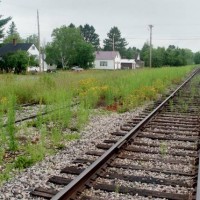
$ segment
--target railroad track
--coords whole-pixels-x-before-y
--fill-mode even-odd
[[[46,112],[41,112],[41,106],[37,103],[26,103],[28,104],[16,105],[15,109],[16,111],[15,119],[14,123],[17,124],[17,123],[25,121],[36,118],[40,115],[44,115],[48,113]],[[7,122],[7,116],[4,116],[3,120],[4,122],[3,127],[6,127],[8,125]],[[39,113],[41,114],[38,114]]]
[[[46,105],[42,105],[43,108],[40,107],[42,106],[37,103],[26,103],[28,104],[23,104],[16,107],[16,112],[17,110],[16,116],[16,120],[14,122],[15,124],[30,120],[35,119],[40,116],[42,116],[47,115],[51,113],[67,107],[73,107],[79,104],[77,103],[73,103],[72,105],[68,105],[56,108],[48,109],[48,111],[46,111],[45,106]],[[4,120],[5,122],[3,126],[4,127],[5,127],[9,124],[7,124],[7,120],[6,116]]]
[[[198,177],[199,164],[200,132],[200,92],[198,88],[200,88],[200,70],[197,70],[179,87],[166,99],[162,102],[151,112],[148,109],[139,116],[129,121],[121,127],[119,131],[111,133],[111,137],[102,143],[97,145],[95,150],[86,152],[87,157],[75,159],[72,166],[68,166],[61,170],[60,176],[52,176],[48,181],[54,184],[55,188],[35,188],[31,195],[53,200],[72,199],[92,200],[113,199],[164,199],[185,200],[200,199],[200,185]],[[59,192],[57,188],[62,188]]]

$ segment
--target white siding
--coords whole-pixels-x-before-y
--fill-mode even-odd
[[[112,70],[117,69],[121,69],[121,58],[119,54],[118,55],[114,60],[95,60],[95,69],[107,69]],[[100,66],[100,62],[107,62],[107,66]]]
[[[114,69],[114,61],[112,60],[95,60],[95,69]],[[100,62],[103,61],[107,62],[107,66],[100,66]]]
[[[33,44],[28,50],[27,52],[31,55],[36,56],[37,59],[39,59],[39,52],[35,45]],[[49,69],[56,69],[55,65],[54,67],[50,67],[42,58],[42,54],[41,57],[41,71],[47,71]],[[33,66],[29,66],[27,70],[30,71],[35,71],[35,70],[39,72],[39,67]],[[44,65],[44,70],[43,68]]]
[[[121,58],[119,54],[115,59],[115,69],[121,69]]]
[[[27,52],[31,55],[37,56],[38,57],[39,56],[39,52],[35,45],[33,44],[28,50]]]

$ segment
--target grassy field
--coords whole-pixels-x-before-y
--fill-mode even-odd
[[[89,116],[94,108],[101,108],[106,111],[123,112],[132,109],[149,101],[156,99],[159,95],[164,93],[171,85],[180,83],[185,76],[194,69],[194,66],[189,66],[185,67],[170,67],[154,69],[143,69],[131,71],[100,71],[92,70],[80,72],[61,72],[50,74],[28,75],[0,75],[0,128],[1,132],[0,137],[0,182],[7,180],[10,176],[10,172],[30,166],[34,163],[43,159],[45,155],[51,154],[60,149],[64,148],[67,140],[68,141],[80,138],[79,131],[88,120]],[[53,108],[57,110],[46,116],[40,116],[36,119],[18,126],[14,125],[16,109],[18,104],[30,103],[31,102],[37,102],[41,105],[41,109],[49,110]],[[3,119],[6,115],[8,126],[3,128]],[[70,108],[70,105],[75,104],[77,105]]]
[[[186,67],[149,69],[144,69],[132,71],[98,71],[94,70],[79,72],[59,72],[54,74],[30,75],[25,76],[7,75],[0,75],[0,102],[4,102],[12,96],[15,96],[17,104],[21,104],[31,102],[37,102],[49,104],[66,100],[66,98],[79,98],[79,102],[83,100],[86,105],[94,107],[99,100],[101,100],[103,104],[110,105],[116,102],[121,103],[131,95],[142,96],[138,93],[144,92],[143,96],[147,96],[144,98],[151,98],[156,93],[161,92],[172,83],[176,83],[194,67],[190,66]],[[145,94],[147,90],[149,94]],[[90,97],[93,97],[92,101]]]

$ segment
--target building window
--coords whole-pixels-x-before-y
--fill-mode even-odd
[[[107,61],[100,61],[100,66],[107,66]]]
[[[35,46],[33,44],[32,49],[33,50],[35,50]]]

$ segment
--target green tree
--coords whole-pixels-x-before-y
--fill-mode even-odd
[[[196,52],[194,55],[194,63],[196,64],[200,64],[200,52]]]
[[[4,37],[3,30],[4,32],[4,27],[11,19],[11,17],[9,17],[2,19],[2,15],[0,15],[0,39]]]
[[[34,34],[33,34],[29,36],[25,39],[26,44],[27,43],[33,43],[38,49],[38,35]]]
[[[76,28],[76,27],[73,23],[69,23],[71,24],[67,27],[72,28]]]
[[[17,33],[17,29],[15,24],[14,21],[12,21],[7,32],[8,35],[12,35],[16,33]]]
[[[64,26],[60,27],[62,28],[57,28],[53,30],[52,36],[53,40],[52,42],[47,44],[45,51],[46,51],[46,59],[47,63],[52,64],[56,64],[57,66],[61,65],[63,69],[65,67],[70,67],[74,65],[74,64],[78,64],[82,65],[78,59],[80,56],[81,58],[80,52],[84,53],[80,50],[80,48],[82,49],[84,45],[87,50],[84,54],[88,53],[87,58],[90,58],[91,55],[93,55],[94,51],[91,45],[89,45],[86,43],[81,35],[79,28],[72,28]],[[86,66],[82,66],[83,68],[87,68],[88,66],[87,64]],[[90,60],[87,61],[90,63]],[[83,62],[86,63],[86,61]]]
[[[19,34],[14,34],[12,35],[6,36],[3,41],[3,43],[12,43],[15,38],[16,42],[21,43],[25,42],[24,41],[20,36]]]
[[[1,58],[0,63],[0,68],[2,72],[4,72],[8,73],[12,71],[13,69],[13,67],[10,61],[10,58],[11,54],[10,53],[5,55]]]
[[[22,73],[24,73],[29,65],[36,65],[38,64],[36,58],[35,60],[34,56],[30,56],[27,52],[23,51],[18,51],[14,53],[5,54],[1,60],[0,66],[1,70],[7,72],[7,73],[13,71],[17,74]]]
[[[99,35],[95,33],[95,29],[94,27],[87,24],[83,25],[85,26],[81,26],[79,27],[82,35],[85,41],[91,44],[92,44],[93,47],[97,50],[98,50],[100,46],[100,42]]]
[[[58,67],[62,67],[61,58],[58,52],[55,51],[55,43],[50,43],[49,41],[45,47],[45,49],[46,59],[45,59],[48,64],[52,65],[54,64],[58,66]]]
[[[12,43],[13,41],[14,38],[17,42],[23,42],[23,39],[22,39],[17,31],[17,29],[15,24],[12,20],[12,23],[11,23],[7,32],[7,34],[3,41],[3,43]]]
[[[166,50],[166,60],[165,64],[170,66],[174,66],[176,62],[175,57],[176,59],[176,47],[173,45],[169,45],[169,46]]]
[[[182,66],[187,65],[187,59],[186,57],[187,55],[184,49],[180,49],[180,48],[173,46],[175,45],[171,45],[167,48],[166,53],[166,65],[173,66]]]
[[[165,65],[165,48],[163,47],[158,47],[157,49],[153,49],[152,52],[152,67],[160,67],[164,65]]]
[[[164,65],[165,65],[165,48],[163,47],[153,48],[152,46],[152,67],[160,67]],[[148,42],[146,42],[143,46],[141,52],[140,51],[141,61],[142,59],[145,63],[145,66],[149,67],[150,57],[150,46]]]
[[[149,66],[149,56],[150,46],[147,42],[145,43],[144,44],[142,48],[140,53],[141,59],[142,60],[145,62],[145,66]]]
[[[182,66],[192,64],[194,63],[194,56],[193,52],[189,49],[185,49],[179,48],[173,45],[168,45],[170,46],[166,49],[163,47],[152,48],[152,67],[160,67],[165,65],[170,66]],[[145,43],[142,49],[140,54],[143,61],[145,61],[145,66],[149,66],[149,53],[150,47],[148,43]]]
[[[184,49],[186,58],[186,62],[188,66],[189,65],[194,64],[194,53],[189,49]]]
[[[26,71],[27,68],[29,63],[29,56],[27,52],[23,51],[17,51],[16,53],[12,54],[9,58],[10,63],[14,70],[14,73],[18,74]]]
[[[138,54],[139,52],[140,54],[140,50],[135,47],[130,47],[126,49],[125,53],[124,57],[125,55],[125,58],[130,59],[135,59],[135,58]]]
[[[110,31],[107,33],[107,37],[109,37],[103,41],[104,45],[104,50],[107,51],[112,51],[113,49],[113,43],[114,45],[114,49],[115,51],[119,51],[121,56],[121,57],[125,57],[126,47],[128,44],[125,39],[121,37],[121,33],[117,27],[112,27]]]
[[[77,52],[75,61],[77,65],[85,69],[87,69],[93,67],[93,63],[95,58],[94,54],[94,50],[91,44],[90,44],[83,42],[81,43],[80,43],[77,49]]]

